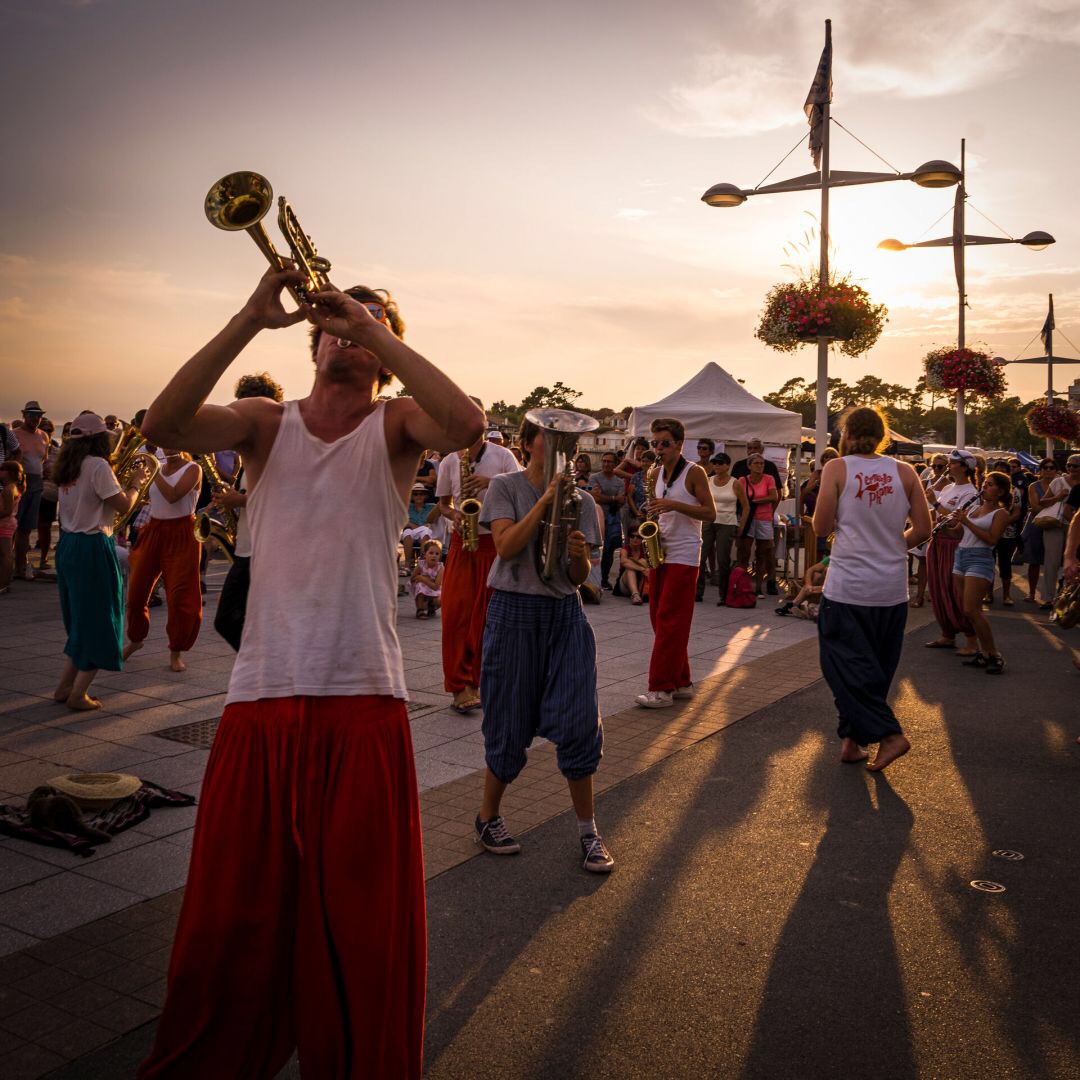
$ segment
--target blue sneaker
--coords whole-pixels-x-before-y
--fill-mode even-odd
[[[584,859],[583,865],[584,869],[591,872],[604,873],[610,872],[614,866],[614,861],[600,836],[596,834],[588,834],[580,838]]]
[[[521,849],[520,843],[509,833],[501,816],[497,816],[485,822],[477,816],[475,823],[475,841],[486,850],[498,855],[510,855],[519,853]]]

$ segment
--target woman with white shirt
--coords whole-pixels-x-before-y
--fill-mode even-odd
[[[931,524],[923,490],[912,466],[877,453],[886,442],[885,420],[874,407],[850,409],[841,419],[843,457],[824,465],[812,526],[817,535],[835,534],[818,619],[821,670],[833,692],[839,715],[838,734],[842,740],[841,761],[854,763],[868,760],[864,746],[877,742],[877,755],[867,768],[878,772],[911,748],[888,702],[889,691],[901,654],[909,601],[907,552],[929,536]]]
[[[744,488],[731,477],[731,457],[723,451],[710,458],[712,469],[710,485],[715,505],[715,522],[711,529],[703,529],[703,543],[697,590],[697,600],[703,599],[707,577],[706,566],[709,546],[714,553],[714,564],[718,578],[719,592],[718,606],[724,606],[732,563],[732,546],[749,516],[750,508]]]
[[[199,497],[202,469],[176,449],[164,449],[165,463],[149,489],[150,520],[141,531],[131,552],[127,612],[128,645],[124,649],[124,659],[142,647],[149,630],[149,601],[155,583],[160,576],[165,587],[168,616],[166,628],[170,653],[170,669],[178,673],[186,669],[180,654],[193,648],[201,626],[202,606],[199,573],[201,546],[194,535],[194,510]]]
[[[101,709],[101,702],[87,692],[99,669],[119,671],[122,665],[123,602],[121,576],[112,534],[115,515],[127,512],[136,500],[145,474],[136,470],[127,489],[122,490],[108,461],[112,443],[103,419],[94,413],[82,413],[72,423],[70,434],[60,450],[53,474],[57,487],[61,532],[55,559],[61,612],[67,636],[65,664],[54,697],[74,711]]]
[[[985,669],[987,674],[1001,674],[1004,669],[1004,660],[997,650],[990,624],[982,610],[983,599],[987,592],[987,582],[992,586],[995,574],[994,548],[1008,524],[1012,505],[1012,480],[1002,472],[990,472],[984,479],[980,489],[981,500],[978,506],[957,509],[952,518],[964,530],[954,556],[953,578],[956,590],[962,598],[963,610],[974,629],[978,640],[978,651],[969,659],[964,661],[965,666]]]
[[[962,601],[953,584],[953,565],[961,531],[951,526],[936,532],[926,550],[927,575],[932,607],[941,632],[938,638],[925,644],[928,649],[955,649],[957,633],[963,633],[967,639],[966,646],[956,655],[973,657],[978,650],[974,628],[964,612]],[[939,513],[939,523],[965,504],[972,506],[980,500],[975,483],[977,463],[976,457],[966,450],[955,450],[949,455],[947,473],[927,487],[926,494],[930,506]]]
[[[1042,568],[1042,586],[1043,602],[1040,606],[1044,611],[1052,608],[1062,563],[1065,532],[1070,521],[1064,515],[1064,508],[1058,506],[1070,495],[1071,485],[1068,480],[1057,472],[1057,465],[1053,462],[1053,471],[1047,470],[1040,472],[1040,478],[1050,475],[1054,477],[1049,483],[1041,496],[1029,488],[1029,501],[1034,519],[1043,511],[1056,508],[1056,513],[1062,516],[1062,525],[1056,528],[1041,529],[1043,555]]]

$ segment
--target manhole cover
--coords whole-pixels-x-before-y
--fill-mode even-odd
[[[993,856],[1004,860],[1013,861],[1019,861],[1025,858],[1023,854],[1017,851],[1009,849],[997,849],[991,852]]]
[[[158,737],[204,749],[210,749],[220,721],[220,717],[199,721],[161,730],[153,733]]]
[[[996,882],[985,880],[974,880],[969,883],[971,888],[988,893],[1003,893],[1007,890],[1005,886]]]

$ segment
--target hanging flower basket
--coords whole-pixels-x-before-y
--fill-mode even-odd
[[[887,320],[887,308],[883,305],[874,304],[866,291],[844,279],[822,288],[815,282],[783,283],[775,285],[767,294],[755,336],[776,351],[792,352],[802,344],[815,343],[823,339],[836,342],[841,352],[855,357],[869,350],[877,341]]]
[[[929,389],[941,391],[952,391],[963,390],[970,395],[996,401],[1004,396],[1006,385],[1003,371],[1000,365],[993,362],[988,354],[982,351],[965,348],[944,347],[931,351],[923,359],[926,384]]]
[[[1080,440],[1080,414],[1061,403],[1035,405],[1026,413],[1026,422],[1031,433],[1037,437],[1055,439],[1071,444]]]

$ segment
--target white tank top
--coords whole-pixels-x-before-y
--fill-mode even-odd
[[[718,486],[713,478],[710,482],[715,505],[715,520],[716,524],[737,525],[739,506],[735,485],[737,481],[731,478],[724,486]]]
[[[175,502],[170,503],[160,491],[155,482],[150,485],[149,499],[150,517],[157,519],[172,519],[190,517],[194,512],[200,492],[200,485],[197,481],[188,493]],[[189,462],[170,475],[162,474],[164,480],[172,486],[176,486],[189,470],[200,468],[195,462]]]
[[[658,516],[666,563],[698,566],[700,561],[702,522],[675,511],[668,511]],[[689,491],[685,482],[693,465],[687,462],[676,480],[668,487],[665,481],[662,467],[657,479],[656,492],[657,498],[668,498],[697,506],[702,504]]]
[[[908,601],[907,552],[903,536],[910,510],[910,502],[903,486],[897,463],[889,457],[850,456],[843,459],[847,477],[837,506],[835,533],[823,595],[833,601],[859,606],[894,606]]]
[[[958,546],[964,549],[979,549],[988,550],[995,546],[986,542],[974,534],[971,529],[964,525],[963,534]],[[997,514],[1007,512],[1002,508],[997,508],[985,514],[976,516],[972,509],[968,513],[969,519],[981,528],[988,530],[990,529]]]
[[[385,434],[385,407],[381,401],[354,431],[329,444],[307,431],[295,400],[285,404],[280,426],[261,477],[249,494],[246,510],[252,545],[251,585],[241,645],[232,674],[226,703],[293,696],[384,695],[407,698],[396,624],[397,602],[397,544],[408,511],[393,481]]]

